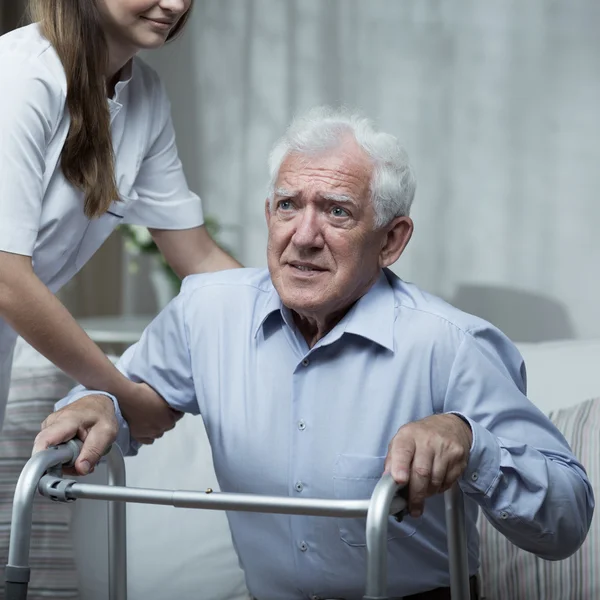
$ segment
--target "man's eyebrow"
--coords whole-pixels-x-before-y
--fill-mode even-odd
[[[355,200],[351,196],[343,194],[326,193],[319,196],[323,199],[336,202],[356,204]],[[279,197],[288,198],[294,198],[298,196],[299,192],[295,190],[288,190],[288,189],[279,187],[275,189],[275,195]]]
[[[297,196],[299,192],[295,191],[288,190],[280,187],[275,189],[275,195],[280,197],[289,198],[293,198]]]
[[[342,194],[333,194],[327,193],[329,194],[322,194],[321,196],[323,199],[343,203],[350,203],[355,204],[355,200],[350,196]]]

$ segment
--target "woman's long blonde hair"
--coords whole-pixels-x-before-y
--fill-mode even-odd
[[[67,107],[71,117],[70,127],[61,157],[61,165],[64,176],[72,184],[84,192],[84,213],[89,218],[101,216],[118,197],[115,175],[110,116],[108,107],[106,74],[108,66],[108,49],[96,0],[29,0],[28,12],[32,21],[40,23],[42,33],[50,42],[56,51],[65,69],[67,82]],[[189,15],[189,9],[170,33],[168,39],[175,37],[182,29]]]

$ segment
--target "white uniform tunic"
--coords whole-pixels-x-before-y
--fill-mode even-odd
[[[203,224],[201,201],[188,188],[177,153],[168,100],[156,73],[138,57],[134,58],[124,70],[112,99],[108,99],[115,157],[115,173],[119,196],[104,216],[90,220],[83,213],[83,193],[65,180],[60,167],[60,158],[70,125],[70,118],[66,104],[66,79],[64,69],[53,47],[41,34],[38,25],[34,24],[0,36],[0,250],[32,257],[35,273],[54,293],[78,272],[119,224],[126,223],[165,229],[187,229]],[[17,334],[0,318],[0,428],[3,419],[9,383],[13,349]]]

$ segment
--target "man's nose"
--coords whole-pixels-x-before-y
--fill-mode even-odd
[[[324,243],[321,228],[319,221],[318,214],[313,210],[309,208],[304,210],[298,217],[295,231],[292,238],[292,242],[299,248],[322,248]]]

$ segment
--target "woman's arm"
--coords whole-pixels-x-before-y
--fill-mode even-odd
[[[189,229],[179,230],[150,229],[151,234],[160,251],[176,274],[181,278],[191,274],[216,271],[241,267],[241,265],[220,248],[210,236],[204,226],[200,226]]]
[[[106,391],[119,398],[125,418],[129,420],[127,413],[137,427],[133,436],[140,441],[149,442],[171,428],[178,417],[157,393],[146,385],[133,383],[122,374],[80,327],[70,313],[33,272],[31,257],[0,251],[0,316],[31,345],[71,377],[90,389]]]

